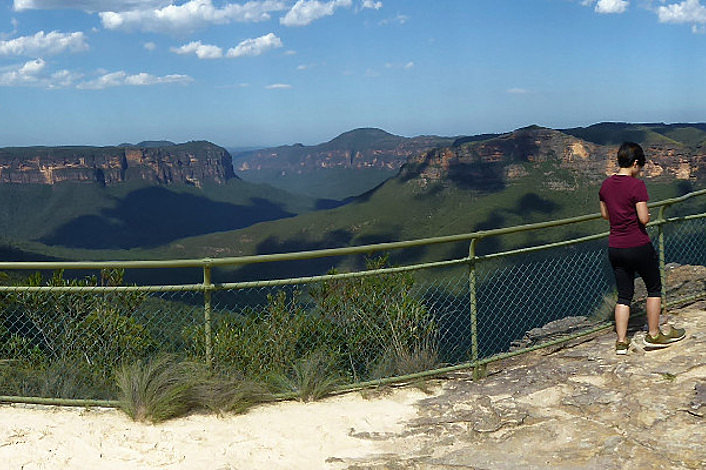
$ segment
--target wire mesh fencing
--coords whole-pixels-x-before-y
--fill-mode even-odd
[[[513,350],[522,350],[560,336],[588,330],[611,317],[614,296],[613,279],[602,239],[532,251],[516,251],[503,256],[473,256],[436,263],[391,267],[386,254],[368,257],[366,268],[361,271],[278,281],[257,281],[228,284],[210,280],[210,271],[203,284],[172,286],[132,286],[124,269],[107,267],[92,274],[70,276],[63,270],[19,276],[16,272],[7,273],[0,289],[0,395],[7,397],[56,397],[66,399],[112,399],[116,398],[115,371],[121,365],[169,354],[184,360],[207,364],[212,374],[272,384],[290,383],[307,368],[315,368],[340,384],[354,384],[474,362]],[[664,226],[665,263],[706,265],[704,217],[674,221]],[[660,235],[654,229],[650,232],[656,245]]]

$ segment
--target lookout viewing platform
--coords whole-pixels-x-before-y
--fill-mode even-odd
[[[133,422],[116,409],[72,408],[20,404],[0,406],[0,459],[11,468],[157,468],[188,469],[208,465],[212,468],[325,469],[449,469],[453,468],[534,469],[701,469],[706,459],[706,301],[700,301],[669,311],[668,320],[688,330],[687,338],[663,350],[645,351],[641,344],[643,318],[632,322],[629,334],[634,343],[628,356],[614,355],[614,333],[604,332],[490,364],[485,379],[473,380],[471,371],[459,371],[422,383],[348,393],[311,403],[289,402],[259,405],[242,415],[211,415],[195,414],[156,425]],[[667,285],[688,289],[703,283],[705,268],[696,268],[703,276],[699,279],[686,279],[683,274],[693,275],[694,267],[672,268]]]

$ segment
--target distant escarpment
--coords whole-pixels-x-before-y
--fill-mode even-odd
[[[299,174],[311,172],[324,168],[377,169],[397,170],[406,162],[408,158],[436,147],[451,145],[455,139],[435,136],[421,136],[409,138],[394,135],[377,128],[363,128],[346,132],[328,142],[313,146],[298,144],[238,153],[235,157],[237,172],[276,170],[286,174],[290,173]]]
[[[199,187],[208,182],[221,184],[232,178],[237,178],[233,172],[231,155],[224,149],[209,142],[199,141],[180,144],[157,146],[75,147],[40,147],[4,148],[0,149],[0,183],[41,184],[54,184],[64,182],[95,182],[108,185],[121,182],[138,180],[156,184],[182,183]]]
[[[549,190],[573,190],[579,184],[602,179],[618,170],[616,155],[619,143],[625,140],[636,140],[643,146],[648,161],[643,171],[643,177],[695,181],[706,180],[706,132],[698,126],[682,125],[678,128],[664,125],[653,125],[653,129],[643,129],[638,125],[623,125],[623,135],[613,126],[599,124],[600,129],[585,128],[557,130],[535,126],[526,127],[506,134],[478,141],[461,139],[451,146],[431,150],[414,157],[401,169],[399,179],[424,186],[435,183],[454,184],[470,189],[489,190],[499,189],[531,174],[540,177],[539,183]],[[610,127],[612,134],[608,139],[604,127]],[[679,136],[689,136],[679,140],[675,138]]]

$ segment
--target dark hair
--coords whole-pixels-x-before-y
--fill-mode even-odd
[[[628,168],[632,166],[634,162],[637,162],[638,166],[643,167],[646,161],[642,147],[638,144],[633,142],[624,142],[620,147],[618,151],[618,163],[621,168]]]

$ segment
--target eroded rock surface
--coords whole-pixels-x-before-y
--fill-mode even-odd
[[[689,330],[686,339],[663,350],[647,351],[640,345],[644,334],[639,326],[632,333],[634,346],[626,357],[614,354],[614,333],[608,332],[572,344],[539,351],[494,365],[485,379],[474,382],[469,372],[455,374],[442,382],[437,392],[418,403],[418,416],[407,424],[404,432],[385,437],[360,435],[360,439],[376,439],[378,452],[363,459],[348,459],[340,455],[330,461],[348,470],[377,469],[540,469],[706,469],[706,303],[700,302],[669,313],[670,321]]]

